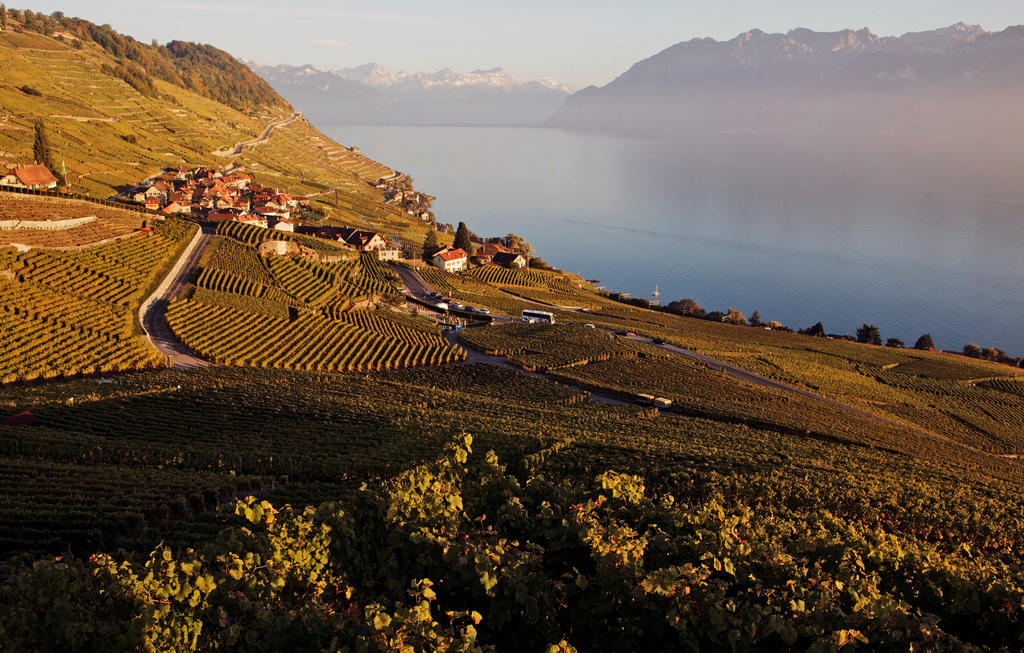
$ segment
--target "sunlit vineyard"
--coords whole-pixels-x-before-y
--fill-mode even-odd
[[[464,353],[443,340],[435,329],[424,328],[385,310],[366,310],[370,301],[396,295],[397,276],[372,254],[334,262],[324,262],[301,256],[259,255],[246,239],[220,237],[215,239],[190,287],[168,309],[168,321],[178,338],[199,357],[221,364],[331,371],[372,370],[443,364],[463,360]]]
[[[68,228],[49,230],[37,228],[24,228],[0,229],[0,246],[16,243],[36,247],[50,248],[59,247],[73,247],[127,235],[138,229],[148,220],[152,220],[152,215],[144,215],[137,211],[122,209],[88,201],[0,192],[0,222],[72,220],[82,218],[93,218],[90,222]]]
[[[11,279],[0,277],[0,322],[3,326],[4,346],[0,352],[0,381],[5,382],[139,369],[166,365],[165,359],[143,343],[134,330],[136,308],[155,281],[176,257],[195,229],[194,225],[170,219],[154,225],[154,233],[137,235],[126,240],[73,252],[34,249],[26,252],[0,249],[0,269],[9,270]]]

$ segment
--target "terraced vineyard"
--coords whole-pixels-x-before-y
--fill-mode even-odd
[[[195,225],[169,219],[155,225],[152,233],[77,252],[34,250],[16,253],[12,248],[0,249],[0,270],[7,269],[12,278],[0,279],[0,321],[6,338],[0,355],[0,382],[8,382],[165,366],[164,358],[145,345],[134,333],[134,315],[140,302],[158,277],[175,258],[194,232]]]
[[[320,262],[303,257],[261,256],[249,245],[250,235],[242,232],[240,240],[218,237],[204,257],[204,264],[182,297],[172,302],[167,315],[170,326],[180,340],[201,358],[223,364],[329,371],[374,370],[449,363],[464,359],[464,352],[445,343],[437,331],[397,317],[390,311],[355,310],[355,305],[376,297],[396,295],[397,276],[372,255],[336,262]]]
[[[567,367],[579,366],[612,359],[627,359],[633,361],[643,358],[668,358],[668,354],[656,347],[596,330],[579,326],[531,324],[513,324],[495,328],[472,328],[459,331],[459,339],[477,349],[490,354],[505,356],[518,365],[532,370],[547,371]]]
[[[21,221],[56,221],[93,218],[91,222],[69,228],[56,229],[26,228],[22,225],[8,229],[0,229],[0,246],[16,243],[33,247],[50,248],[72,248],[130,234],[142,226],[145,221],[152,220],[152,216],[133,211],[115,208],[85,201],[0,192],[0,222]]]

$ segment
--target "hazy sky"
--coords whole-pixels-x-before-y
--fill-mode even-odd
[[[447,67],[460,71],[501,66],[517,77],[530,80],[551,75],[578,88],[590,84],[604,84],[641,59],[682,40],[704,36],[725,40],[754,27],[769,31],[785,31],[796,26],[822,30],[868,27],[881,36],[934,28],[964,20],[995,31],[1024,21],[1022,0],[732,0],[434,0],[430,2],[341,0],[67,0],[35,2],[28,6],[14,0],[9,5],[49,13],[57,10],[111,26],[140,40],[165,42],[174,39],[207,42],[242,57],[267,63],[312,64],[326,68],[349,67],[370,62],[410,72],[431,71]]]

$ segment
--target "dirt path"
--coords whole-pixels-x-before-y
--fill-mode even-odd
[[[183,289],[205,249],[214,237],[214,233],[200,230],[186,247],[177,261],[154,292],[140,307],[138,316],[147,342],[161,353],[169,357],[173,368],[182,369],[207,366],[211,363],[195,357],[188,350],[175,336],[166,319],[166,311],[170,301]]]
[[[245,147],[258,145],[266,142],[269,138],[274,129],[284,126],[301,117],[301,112],[297,112],[288,118],[277,122],[271,123],[258,138],[241,142],[232,147],[212,152],[214,156],[228,157],[241,155]]]

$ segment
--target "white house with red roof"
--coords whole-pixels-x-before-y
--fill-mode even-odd
[[[465,270],[468,262],[468,254],[462,248],[453,248],[449,247],[437,252],[431,259],[432,264],[448,272],[456,272]]]
[[[36,164],[34,165],[16,165],[5,174],[0,176],[0,185],[4,185],[38,190],[55,188],[59,182],[45,165]]]

